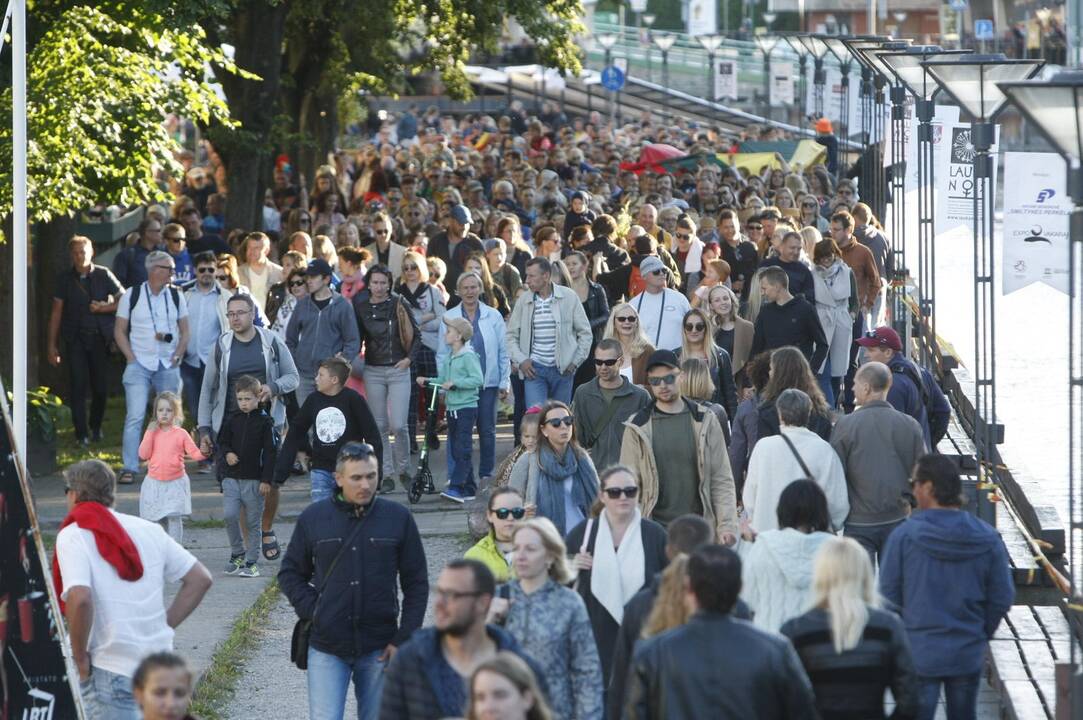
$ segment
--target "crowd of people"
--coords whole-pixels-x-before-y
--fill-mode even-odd
[[[191,162],[173,208],[153,207],[110,269],[93,263],[93,243],[79,235],[70,240],[71,267],[58,277],[50,329],[49,361],[68,366],[75,435],[87,445],[100,441],[110,352],[123,355],[126,412],[120,473],[92,460],[66,470],[71,514],[57,540],[58,570],[86,703],[99,718],[155,718],[147,696],[188,698],[192,676],[170,650],[173,630],[208,591],[212,574],[183,548],[183,517],[191,513],[190,467],[217,475],[231,551],[222,573],[254,578],[274,560],[282,591],[298,614],[292,660],[307,671],[310,717],[340,719],[351,680],[360,718],[814,718],[885,717],[884,691],[892,690],[891,718],[933,718],[943,686],[949,719],[973,718],[985,647],[1014,598],[1006,551],[996,531],[964,510],[959,469],[938,451],[951,410],[933,375],[913,361],[883,312],[891,265],[890,243],[853,180],[778,159],[760,170],[698,163],[645,167],[635,162],[644,142],[668,142],[698,156],[733,144],[712,128],[642,122],[612,129],[597,118],[530,117],[515,103],[500,118],[407,112],[376,127],[369,143],[318,168],[311,183],[280,157],[259,230],[223,230],[227,193],[212,149],[206,167]],[[411,455],[442,442],[448,443],[445,502],[461,506],[478,542],[429,581],[424,543],[409,507],[393,496],[411,488]],[[282,555],[274,528],[281,486],[307,474],[312,494]],[[115,483],[133,484],[142,472],[139,518],[112,512]],[[497,458],[496,426],[503,416],[514,428],[515,450]],[[162,609],[162,583],[183,582],[170,610]],[[436,624],[421,627],[431,594]],[[123,609],[137,595],[145,613]]]

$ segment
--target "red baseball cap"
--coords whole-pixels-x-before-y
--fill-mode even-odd
[[[866,347],[887,347],[900,352],[902,351],[902,345],[901,340],[896,331],[886,326],[882,326],[871,332],[867,332],[860,338],[856,341],[859,346]]]

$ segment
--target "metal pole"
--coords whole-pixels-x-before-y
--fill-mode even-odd
[[[663,85],[666,90],[670,90],[669,78],[668,57],[669,49],[663,49],[662,52],[663,74]],[[668,123],[671,120],[672,116],[668,103],[663,116]]]
[[[803,129],[807,123],[808,108],[807,101],[807,93],[808,79],[806,74],[808,54],[799,54],[800,86],[800,104],[801,108],[799,124]]]
[[[890,89],[892,121],[891,130],[892,153],[891,164],[892,171],[891,182],[892,224],[893,229],[892,246],[894,273],[892,280],[893,317],[896,329],[904,339],[904,353],[909,354],[910,315],[906,310],[904,303],[906,292],[905,286],[908,273],[905,252],[905,175],[906,171],[905,150],[906,92],[902,84],[893,84]]]
[[[713,52],[708,52],[708,61],[710,65],[709,79],[710,85],[708,95],[713,103],[718,103],[716,83],[716,77],[717,69],[715,63],[715,54]]]
[[[848,117],[849,115],[849,82],[850,62],[840,63],[841,81],[840,114],[839,126],[840,131],[838,136],[840,140],[845,141],[849,139]]]
[[[935,242],[934,147],[932,140],[932,121],[935,114],[935,101],[917,98],[915,106],[915,114],[919,124],[917,128],[918,154],[918,244],[919,306],[923,334],[928,328],[929,336],[921,347],[926,350],[931,349],[936,337],[935,322]],[[925,354],[926,367],[930,367],[932,359],[931,354]]]
[[[770,89],[771,83],[770,60],[771,51],[763,52],[764,60],[764,117],[769,120],[771,119],[771,106]]]
[[[822,57],[814,57],[814,74],[813,78],[814,84],[813,96],[814,108],[814,112],[817,117],[824,115],[824,88],[826,81],[826,72],[824,66],[824,62]]]
[[[13,417],[16,451],[20,454],[23,467],[27,467],[27,432],[28,264],[27,187],[26,74],[26,0],[11,0],[12,23],[12,79],[13,189],[12,235],[13,243],[13,376]]]
[[[614,126],[616,103],[615,103],[612,91],[607,91],[609,108],[610,110],[610,124]],[[604,60],[605,68],[609,68],[611,64],[611,49],[606,47]]]

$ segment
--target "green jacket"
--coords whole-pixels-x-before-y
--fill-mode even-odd
[[[441,384],[448,380],[452,381],[452,389],[445,391],[446,410],[453,411],[477,406],[480,389],[484,382],[479,358],[470,345],[464,345],[462,349],[448,356],[439,366],[439,374],[435,381]]]
[[[495,538],[491,530],[464,554],[465,558],[479,561],[485,564],[492,572],[497,583],[507,582],[512,576],[511,569],[504,555],[496,545]]]

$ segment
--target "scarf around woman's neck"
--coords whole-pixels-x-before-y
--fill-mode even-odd
[[[599,525],[594,547],[591,575],[591,593],[619,625],[622,621],[624,605],[643,587],[645,580],[645,554],[642,540],[641,513],[637,506],[633,519],[624,532],[619,548],[614,548],[611,528],[605,510],[597,518]]]
[[[850,298],[849,267],[841,260],[836,260],[828,269],[818,265],[815,268],[816,275],[823,281],[830,293],[832,300],[838,302]]]
[[[562,457],[558,458],[548,446],[542,445],[536,455],[540,473],[536,491],[538,514],[549,518],[556,526],[563,537],[570,528],[566,527],[563,480],[572,477],[571,495],[573,504],[579,508],[584,517],[588,516],[591,503],[598,490],[596,471],[587,453],[577,454],[570,444],[565,449]]]

